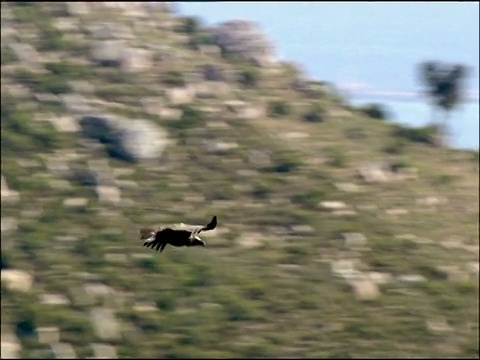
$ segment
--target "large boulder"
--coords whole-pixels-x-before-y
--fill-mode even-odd
[[[33,276],[27,272],[23,270],[13,269],[1,269],[1,281],[5,286],[11,290],[16,291],[28,292],[32,288],[34,280]]]
[[[125,160],[134,162],[159,159],[162,155],[165,148],[168,142],[168,133],[162,128],[150,121],[142,119],[125,119],[117,116],[105,115],[86,115],[80,121],[80,125],[84,134],[88,137],[95,139],[106,145],[110,155]]]
[[[127,48],[125,44],[122,40],[107,40],[103,41],[97,41],[92,44],[92,59],[101,65],[106,66],[121,66],[123,55],[123,53]]]
[[[276,62],[273,45],[266,35],[255,22],[243,20],[233,20],[221,24],[212,29],[215,42],[224,52],[239,55],[249,60],[255,61],[260,66],[268,66]]]
[[[134,48],[128,47],[125,41],[121,40],[101,40],[93,42],[91,52],[92,59],[101,66],[119,67],[128,72],[139,72],[147,70],[152,66],[152,54],[150,50],[139,48]]]

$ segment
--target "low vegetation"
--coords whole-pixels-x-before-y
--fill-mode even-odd
[[[130,15],[116,15],[110,19],[166,45],[176,59],[134,74],[123,69],[104,68],[90,61],[88,51],[74,54],[53,24],[58,17],[77,20],[88,46],[87,25],[106,21],[100,11],[75,16],[53,3],[3,2],[13,12],[15,31],[29,40],[42,57],[40,72],[27,68],[8,46],[2,46],[2,175],[10,190],[19,194],[7,196],[2,182],[2,328],[18,337],[22,358],[54,358],[50,344],[38,340],[43,327],[57,327],[61,342],[71,345],[77,357],[94,357],[93,344],[111,345],[119,358],[151,358],[304,357],[308,358],[399,357],[478,357],[478,152],[445,148],[436,143],[437,127],[412,128],[388,122],[388,114],[380,103],[360,110],[351,108],[322,82],[310,82],[300,91],[283,86],[299,74],[290,67],[285,75],[224,54],[199,54],[195,44],[212,42],[198,18],[180,18],[165,12],[150,14],[162,29],[132,23],[139,20]],[[132,163],[104,151],[105,138],[87,140],[78,129],[62,130],[54,120],[74,118],[76,124],[83,113],[71,111],[58,100],[65,94],[78,95],[99,114],[118,114],[130,119],[144,118],[168,131],[169,141],[160,160]],[[208,246],[200,249],[169,248],[160,254],[140,246],[138,227],[174,223],[203,223],[214,214],[219,217],[218,229],[203,236]],[[172,103],[165,91],[202,81],[199,72],[206,64],[220,65],[229,76],[215,82],[213,95]],[[7,281],[8,269],[31,273],[34,286],[27,291],[15,290]],[[93,309],[112,310],[116,324],[106,317],[110,338],[98,330]],[[145,109],[145,101],[153,98],[161,111],[171,111],[176,116],[166,117]],[[87,82],[93,89],[78,94],[71,81]],[[45,295],[61,295],[60,305],[45,302]],[[40,94],[58,95],[54,104],[45,104]],[[30,38],[25,24],[32,25],[41,39]],[[161,59],[163,48],[151,54]]]

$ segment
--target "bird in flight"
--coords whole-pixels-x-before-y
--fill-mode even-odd
[[[167,244],[177,247],[188,246],[186,247],[199,246],[206,246],[205,242],[197,235],[203,231],[207,231],[215,229],[217,225],[217,217],[215,215],[206,226],[199,226],[192,229],[186,229],[187,226],[183,223],[155,230],[152,228],[140,228],[140,239],[144,241],[143,246],[162,252]]]

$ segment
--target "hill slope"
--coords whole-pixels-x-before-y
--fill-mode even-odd
[[[178,17],[161,6],[146,10],[132,3],[2,3],[2,358],[7,351],[23,358],[56,356],[177,358],[194,357],[478,357],[478,187],[478,153],[436,147],[432,129],[410,130],[367,116],[365,111],[346,106],[330,85],[304,80],[291,64],[252,62],[217,46],[210,32],[191,19]],[[137,235],[139,227],[179,222],[204,224],[213,214],[218,216],[219,228],[204,236],[208,247],[185,249],[168,247],[160,255],[142,247]]]

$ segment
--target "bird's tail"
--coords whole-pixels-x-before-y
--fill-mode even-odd
[[[217,225],[217,217],[215,216],[213,216],[212,220],[205,226],[200,230],[202,231],[206,231],[215,229]]]

